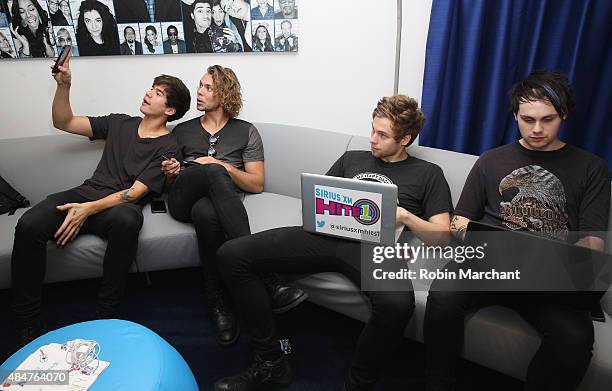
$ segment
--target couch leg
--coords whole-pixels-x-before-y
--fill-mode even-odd
[[[145,277],[145,282],[147,286],[151,286],[152,284],[149,274],[149,272],[146,272],[144,273]]]

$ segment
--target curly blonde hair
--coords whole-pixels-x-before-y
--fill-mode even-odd
[[[207,68],[207,73],[212,76],[215,93],[220,99],[222,108],[227,115],[232,118],[237,117],[242,107],[242,103],[241,86],[236,75],[235,74],[232,69],[223,67],[219,65],[214,65]]]
[[[414,141],[423,127],[425,120],[423,112],[419,109],[417,101],[404,95],[396,95],[389,97],[385,97],[381,98],[373,112],[372,117],[386,118],[391,121],[396,141],[400,140],[408,134],[411,134],[411,139],[407,146],[411,145]]]

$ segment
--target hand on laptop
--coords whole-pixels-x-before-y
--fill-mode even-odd
[[[409,215],[409,212],[404,208],[400,206],[397,206],[396,213],[396,226],[395,224],[396,229],[400,227],[401,226],[406,226],[405,222]]]

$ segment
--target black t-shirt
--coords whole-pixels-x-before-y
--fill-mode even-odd
[[[75,189],[81,195],[91,200],[97,200],[119,191],[129,189],[137,179],[147,186],[151,194],[162,194],[165,177],[161,169],[162,155],[171,156],[176,155],[177,149],[176,139],[171,133],[154,138],[141,138],[138,134],[138,128],[142,119],[138,117],[133,117],[123,114],[111,114],[107,116],[95,117],[89,117],[93,133],[92,140],[101,139],[106,139],[105,147],[99,163],[92,177]],[[145,197],[138,203],[145,203],[149,197]]]
[[[264,161],[264,154],[263,143],[259,134],[255,126],[248,122],[240,119],[230,118],[224,127],[216,133],[218,140],[214,148],[216,151],[215,158],[223,162],[228,163],[243,171],[245,162]],[[208,156],[210,134],[204,129],[200,121],[201,117],[197,117],[176,126],[173,132],[177,139],[179,149],[178,160]]]
[[[401,162],[388,163],[375,157],[368,151],[348,151],[343,154],[333,165],[325,175],[373,181],[383,183],[395,184],[398,188],[399,205],[419,217],[426,220],[437,214],[453,211],[452,201],[449,187],[440,168],[435,164],[410,156]]]
[[[610,177],[606,162],[592,154],[568,144],[555,151],[535,151],[524,148],[518,141],[486,152],[476,162],[467,179],[456,209],[456,214],[470,219],[508,228],[540,232],[550,237],[575,242],[580,237],[568,236],[570,232],[580,231],[582,237],[586,231],[603,238],[602,232],[607,230],[610,204]]]

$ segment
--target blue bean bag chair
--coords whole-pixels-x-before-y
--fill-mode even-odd
[[[21,362],[41,346],[51,343],[62,343],[79,338],[96,340],[101,347],[99,359],[111,362],[89,390],[94,391],[199,391],[198,385],[191,370],[180,354],[162,338],[148,328],[132,322],[121,320],[97,320],[70,325],[50,332],[36,339],[15,353],[0,366],[0,373],[7,373],[17,368]]]

